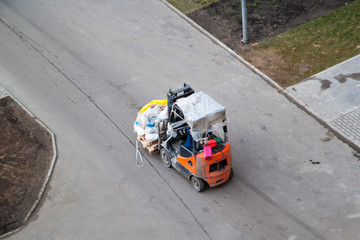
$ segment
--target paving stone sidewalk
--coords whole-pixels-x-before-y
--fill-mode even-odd
[[[360,146],[360,108],[338,118],[331,122],[331,125],[346,136],[347,137],[352,140],[358,145]]]
[[[360,55],[359,55],[306,79],[302,82],[288,88],[284,90],[290,96],[331,127],[349,142],[360,148]]]

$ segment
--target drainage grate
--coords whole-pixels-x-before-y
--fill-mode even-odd
[[[331,125],[338,130],[344,135],[350,139],[351,140],[358,144],[360,144],[360,108],[338,118],[331,122]]]

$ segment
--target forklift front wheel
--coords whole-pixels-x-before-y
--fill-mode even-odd
[[[163,147],[160,151],[161,158],[163,163],[167,168],[171,167],[171,161],[168,151],[164,148]]]
[[[232,167],[231,170],[228,180],[231,180],[233,178],[234,174]]]
[[[205,185],[203,180],[194,176],[192,176],[191,179],[191,183],[194,189],[198,192],[200,192],[204,190]]]

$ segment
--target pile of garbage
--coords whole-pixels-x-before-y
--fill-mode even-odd
[[[134,130],[140,137],[144,136],[146,140],[150,142],[157,140],[159,136],[158,129],[158,125],[160,122],[168,117],[167,104],[167,100],[154,100],[149,103],[140,110],[137,116],[136,120],[134,124]]]

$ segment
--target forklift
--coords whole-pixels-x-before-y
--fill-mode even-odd
[[[203,92],[195,92],[186,82],[183,87],[173,92],[171,88],[167,94],[167,105],[168,117],[160,121],[157,126],[158,138],[158,147],[163,164],[167,167],[173,167],[189,180],[196,191],[200,192],[204,190],[205,186],[214,187],[224,183],[231,179],[234,174],[232,168],[230,144],[228,140],[227,133],[226,117],[225,115],[226,109],[220,104]]]

